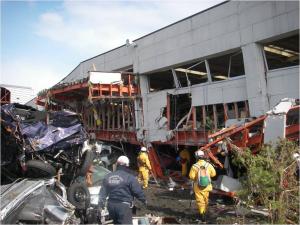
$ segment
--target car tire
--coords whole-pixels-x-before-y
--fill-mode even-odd
[[[67,195],[68,201],[78,209],[86,209],[89,207],[90,203],[90,194],[86,184],[78,182],[71,184],[67,191]]]
[[[85,151],[82,156],[82,163],[78,171],[78,176],[85,176],[90,167],[91,166],[94,159],[94,155],[92,151]]]
[[[26,162],[26,167],[25,176],[31,178],[48,178],[52,177],[56,175],[56,169],[51,165],[40,160],[30,160]]]

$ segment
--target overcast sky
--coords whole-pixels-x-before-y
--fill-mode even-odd
[[[193,0],[143,1],[72,1],[29,1],[1,1],[1,83],[6,84],[32,87],[36,93],[42,89],[50,87],[61,80],[78,65],[81,61],[122,45],[125,44],[126,39],[133,40],[196,13],[224,1],[222,0],[207,1]]]

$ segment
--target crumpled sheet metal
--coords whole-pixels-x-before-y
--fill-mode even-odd
[[[6,204],[1,209],[1,224],[12,224],[21,221],[27,221],[32,223],[63,224],[78,224],[80,223],[79,219],[75,217],[75,207],[68,202],[66,198],[58,195],[54,187],[56,183],[55,179],[48,180],[31,180],[23,179],[25,180],[8,185],[6,185],[11,187],[5,189],[5,191],[1,192],[1,198]],[[65,190],[63,186],[57,186],[61,188]],[[28,187],[24,189],[21,187]],[[10,201],[6,201],[10,199]]]
[[[25,109],[25,106],[18,104],[8,104],[1,107],[1,123],[6,129],[10,129],[13,135],[18,135],[21,137],[15,137],[18,138],[23,139],[26,144],[26,146],[30,146],[31,148],[25,150],[32,151],[40,151],[44,150],[46,151],[65,148],[74,145],[82,144],[87,138],[87,133],[83,127],[81,122],[76,113],[68,111],[63,111],[55,112],[50,114],[50,121],[47,125],[45,120],[39,120],[35,121],[33,117],[35,116],[36,110],[27,106]],[[24,107],[25,115],[19,116],[21,115],[15,114],[19,107]],[[26,120],[26,117],[30,118],[30,121]]]

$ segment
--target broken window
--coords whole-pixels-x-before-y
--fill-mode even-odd
[[[204,122],[205,116],[203,112],[203,108],[204,110],[203,106],[197,106],[195,107],[196,111],[196,126],[197,130],[204,128],[205,124],[205,120]]]
[[[249,117],[248,102],[246,101],[239,101],[241,102],[237,102],[238,114],[239,118],[245,118]]]
[[[218,129],[225,127],[225,121],[228,119],[236,119],[249,117],[248,102],[246,101],[239,101],[241,102],[226,103],[222,104],[224,103],[202,106],[196,106],[196,128],[199,129],[215,130]]]
[[[228,103],[226,104],[227,112],[227,118],[229,119],[233,119],[237,118],[237,116],[234,103]]]
[[[179,128],[191,128],[192,122],[192,117],[191,112],[189,118],[183,120],[184,117],[188,115],[191,109],[191,98],[189,94],[180,94],[178,95],[169,95],[170,97],[170,124],[170,129]],[[179,122],[183,122],[181,123],[179,125]]]
[[[207,69],[206,71],[205,61],[201,61],[201,62],[181,66],[175,69],[176,73],[179,83],[180,87],[185,87],[189,85],[193,85],[207,82],[208,80]]]
[[[300,65],[299,64],[299,34],[293,36],[274,41],[267,43],[264,44],[264,51],[266,60],[267,68],[270,70],[287,67]]]
[[[225,115],[224,108],[223,104],[217,104],[215,105],[217,124],[217,128],[221,128],[225,127]]]
[[[168,71],[162,71],[151,74],[148,75],[149,80],[150,92],[160,91],[161,90],[172,89],[175,87],[174,82],[173,75],[171,70],[166,70]]]
[[[215,81],[226,80],[231,77],[235,77],[245,75],[243,58],[241,50],[237,52],[221,56],[214,58],[208,60],[209,64],[210,71],[212,79],[212,81]]]

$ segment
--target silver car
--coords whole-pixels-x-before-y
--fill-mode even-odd
[[[10,184],[4,185],[1,186],[1,200],[0,223],[3,224],[80,224],[80,220],[75,215],[75,207],[70,203],[68,201],[65,187],[59,182],[53,178],[46,180],[38,180],[20,179]]]

